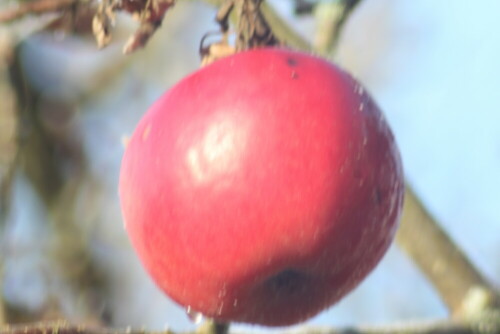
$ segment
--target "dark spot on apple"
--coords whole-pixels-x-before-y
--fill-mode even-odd
[[[291,74],[291,78],[295,80],[298,79],[299,76],[295,70],[293,70]]]
[[[292,67],[294,67],[298,65],[298,63],[297,59],[290,57],[288,57],[287,60],[287,64]]]
[[[277,295],[287,295],[296,294],[303,290],[307,283],[308,279],[306,275],[296,270],[292,269],[286,269],[271,277],[265,281],[265,283],[271,292]]]

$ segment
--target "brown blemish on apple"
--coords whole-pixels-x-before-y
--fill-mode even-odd
[[[288,295],[300,293],[304,288],[308,280],[305,274],[293,269],[285,269],[265,281],[265,284],[273,294],[278,295]]]
[[[293,68],[297,67],[298,63],[298,60],[292,57],[288,57],[286,60],[286,62],[288,66]],[[298,74],[295,69],[292,69],[291,75],[290,77],[295,80],[299,78]]]

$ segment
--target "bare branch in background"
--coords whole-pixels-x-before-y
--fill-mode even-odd
[[[49,289],[41,309],[31,310],[7,306],[7,321],[12,323],[18,321],[37,321],[48,318],[59,318],[67,315],[61,306],[63,298],[68,298],[78,312],[79,317],[97,323],[105,316],[102,299],[105,295],[106,279],[92,257],[88,239],[83,222],[92,219],[94,196],[80,197],[82,189],[92,187],[82,142],[75,120],[77,100],[63,95],[45,95],[36,84],[32,86],[24,72],[26,63],[21,61],[20,53],[16,50],[10,72],[19,105],[19,117],[22,121],[22,144],[19,151],[19,168],[36,192],[42,205],[46,208],[47,216],[39,217],[38,224],[46,224],[45,228],[49,231],[48,242],[43,248],[45,258],[51,269],[45,273],[49,280],[55,280],[67,284],[64,292]],[[47,66],[43,60],[31,66]],[[89,210],[83,214],[76,209],[82,210],[82,206]]]
[[[322,1],[318,3],[314,9],[314,13],[316,18],[316,35],[313,44],[316,51],[325,56],[331,55],[338,43],[342,29],[348,18],[352,12],[361,1],[362,0],[340,0],[338,1]]]
[[[10,207],[12,188],[18,149],[17,133],[18,127],[18,116],[16,98],[14,90],[11,84],[9,73],[9,69],[13,59],[14,53],[14,42],[7,30],[0,30],[0,326],[6,322],[4,299],[3,300],[2,286],[4,262],[4,257],[2,248],[3,240],[3,230]]]
[[[14,54],[14,42],[7,30],[0,30],[0,233],[1,231],[2,223],[6,216],[8,211],[11,188],[18,148],[17,136],[18,124],[17,106],[15,93],[10,81],[9,68],[12,62]]]

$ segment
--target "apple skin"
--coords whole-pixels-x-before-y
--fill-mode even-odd
[[[329,62],[310,55],[282,49],[257,49],[236,54],[218,61],[185,78],[163,95],[142,118],[128,144],[122,163],[119,191],[126,229],[133,245],[147,270],[160,288],[179,304],[221,321],[231,321],[274,326],[291,325],[308,319],[336,302],[360,283],[381,259],[395,236],[402,204],[404,183],[400,156],[392,134],[378,107],[367,93],[352,77]]]

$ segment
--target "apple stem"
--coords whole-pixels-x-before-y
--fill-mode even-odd
[[[262,16],[269,25],[269,29],[273,32],[277,40],[281,41],[283,44],[292,46],[297,49],[311,51],[311,46],[309,42],[301,36],[295,32],[293,28],[269,5],[264,0],[260,5],[260,11]],[[224,13],[222,7],[226,8],[231,7],[230,12],[226,12],[227,15],[226,20],[237,21],[237,15],[229,15],[231,14],[236,2],[242,0],[202,0],[206,3],[220,8],[221,12],[217,16],[217,20],[218,20],[224,17]],[[224,32],[224,26],[219,22],[221,26],[221,31]],[[226,27],[229,22],[226,21]]]
[[[206,46],[204,44],[206,37],[214,33],[208,33],[202,39],[200,45],[201,66],[207,65],[218,59],[231,55],[237,52],[260,47],[282,45],[283,43],[276,37],[261,10],[262,8],[263,0],[218,0],[220,1],[209,1],[219,6],[216,19],[219,25],[222,38],[219,42],[213,43]],[[236,42],[234,46],[228,42],[229,24],[230,17],[236,20]]]
[[[411,188],[407,186],[405,194],[405,201],[401,223],[396,239],[399,245],[415,262],[429,279],[453,315],[467,316],[487,309],[500,307],[500,298],[498,293],[474,266],[461,250],[451,239],[421,203]]]
[[[202,325],[197,328],[196,333],[197,334],[227,334],[229,330],[229,323],[221,322],[216,321],[212,319],[207,319]]]
[[[226,33],[229,28],[229,17],[232,12],[236,12],[237,23],[236,34],[237,32],[236,50],[240,51],[257,47],[266,46],[273,46],[281,44],[272,31],[265,17],[261,12],[261,5],[264,0],[227,0],[221,5],[217,14],[216,19],[220,26],[222,33]]]

